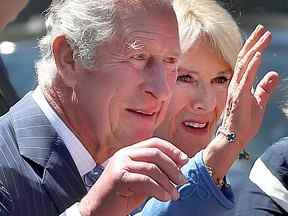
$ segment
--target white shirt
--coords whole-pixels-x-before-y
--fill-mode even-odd
[[[72,131],[68,128],[62,120],[52,108],[47,101],[42,92],[39,85],[32,94],[33,98],[39,106],[59,136],[60,136],[69,152],[77,168],[82,179],[85,174],[93,169],[96,165],[96,163],[92,157]],[[76,203],[59,216],[81,216],[78,207],[78,203]]]

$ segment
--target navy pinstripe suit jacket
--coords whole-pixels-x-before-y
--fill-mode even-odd
[[[0,118],[0,215],[25,216],[49,216],[58,215],[75,202],[80,200],[86,194],[86,190],[78,171],[66,147],[50,124],[44,114],[34,100],[30,92],[15,105],[10,110],[7,114]]]

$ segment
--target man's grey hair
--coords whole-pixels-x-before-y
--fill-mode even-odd
[[[115,5],[114,0],[53,0],[50,7],[47,12],[45,24],[46,24],[46,35],[40,40],[39,45],[41,53],[41,59],[36,64],[38,79],[40,86],[44,87],[50,87],[56,74],[56,66],[54,60],[52,47],[53,41],[58,35],[65,35],[66,39],[73,50],[73,54],[74,60],[81,64],[84,67],[89,69],[93,68],[95,64],[94,60],[95,48],[102,43],[110,39],[115,31],[116,27],[115,26],[116,21],[115,14]]]

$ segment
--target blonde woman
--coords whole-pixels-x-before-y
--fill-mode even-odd
[[[187,184],[179,187],[180,197],[178,201],[161,202],[153,198],[147,202],[142,212],[144,216],[151,215],[155,216],[160,215],[202,215],[219,215],[230,214],[234,204],[233,194],[230,187],[226,185],[224,177],[240,151],[255,135],[261,124],[266,104],[270,95],[278,80],[278,75],[272,72],[268,73],[258,85],[254,94],[251,93],[252,86],[261,58],[261,54],[271,40],[271,33],[265,30],[264,26],[258,26],[240,52],[241,44],[241,35],[236,23],[228,13],[213,0],[175,0],[174,7],[178,19],[182,53],[178,67],[177,83],[169,106],[167,115],[165,120],[156,131],[156,135],[171,142],[191,157],[190,161],[182,170],[188,180]],[[223,122],[216,137],[215,132],[221,115],[223,115]]]

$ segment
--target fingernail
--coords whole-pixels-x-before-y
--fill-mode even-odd
[[[172,197],[171,196],[169,193],[165,192],[164,195],[164,199],[167,201],[171,200]]]
[[[256,31],[259,31],[264,28],[264,26],[260,24],[258,24],[256,28]]]
[[[184,153],[181,153],[180,155],[180,159],[184,161],[188,160],[188,156]]]
[[[187,182],[185,181],[187,181],[185,177],[181,172],[178,177],[179,183],[179,184],[183,184]]]
[[[271,36],[272,33],[269,31],[265,32],[266,33],[262,36],[261,40],[262,38],[262,41],[267,39],[267,38]]]
[[[257,51],[255,55],[256,58],[258,58],[262,55],[261,52]]]
[[[173,200],[175,201],[179,199],[180,197],[180,195],[178,191],[176,189],[175,192],[173,194]]]

